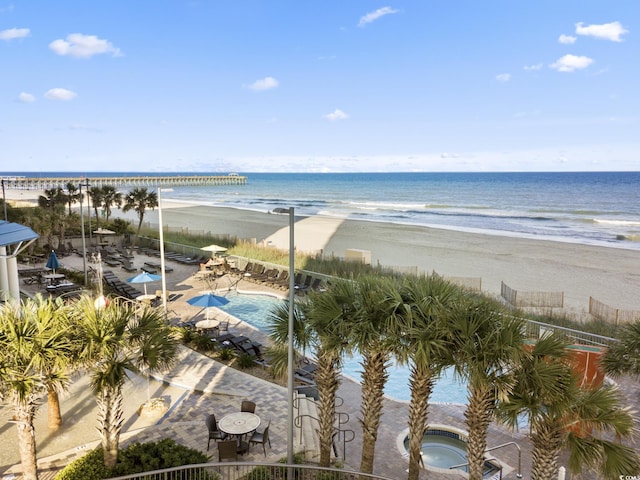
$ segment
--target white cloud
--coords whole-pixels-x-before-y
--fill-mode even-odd
[[[525,71],[537,71],[542,69],[543,65],[544,64],[540,63],[538,64],[530,65],[526,65],[523,67]]]
[[[50,100],[56,100],[67,101],[73,99],[78,95],[76,93],[66,89],[62,88],[54,88],[47,91],[44,96]]]
[[[550,68],[562,72],[572,72],[576,70],[587,68],[589,66],[594,62],[591,58],[584,56],[577,56],[569,54],[564,56],[559,59],[554,63],[550,65]]]
[[[250,90],[258,91],[271,90],[269,89],[278,88],[279,84],[278,80],[272,77],[265,77],[264,79],[256,80],[253,84],[249,85]]]
[[[384,16],[391,14],[397,13],[400,11],[389,7],[385,7],[377,9],[373,12],[368,13],[361,17],[358,24],[359,27],[363,27],[367,24],[375,21]]]
[[[564,44],[573,44],[576,42],[577,38],[573,36],[563,34],[559,36],[558,41],[559,43]]]
[[[89,58],[98,54],[106,54],[110,53],[114,56],[121,56],[120,49],[116,48],[108,40],[100,39],[94,35],[86,35],[77,33],[67,35],[66,40],[60,39],[55,40],[49,44],[49,48],[57,54],[63,56],[70,56],[78,58]]]
[[[621,36],[629,32],[618,21],[610,23],[597,25],[596,24],[584,26],[582,22],[576,23],[576,34],[580,35],[591,36],[596,38],[608,40],[616,42],[622,42]]]
[[[324,116],[327,120],[333,121],[342,120],[349,118],[349,115],[343,111],[339,109],[337,109],[332,112]]]
[[[496,76],[496,80],[500,82],[507,82],[511,79],[511,75],[507,73],[503,73],[505,74],[499,74]]]
[[[15,39],[22,38],[26,37],[30,35],[30,29],[26,28],[13,28],[0,31],[0,40],[5,40],[7,41]]]
[[[25,92],[21,92],[18,97],[18,100],[23,103],[32,103],[36,100],[34,95]]]

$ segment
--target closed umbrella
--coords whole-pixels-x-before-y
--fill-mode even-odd
[[[150,274],[146,272],[141,273],[126,280],[129,283],[144,283],[144,292],[147,296],[147,289],[146,284],[150,282],[160,281],[162,277],[158,275]]]
[[[53,270],[54,275],[55,274],[55,270],[59,268],[60,264],[56,254],[54,250],[52,250],[49,256],[46,264],[46,268]]]
[[[217,307],[225,305],[229,303],[229,300],[224,297],[216,295],[212,293],[205,293],[207,294],[200,295],[187,300],[187,303],[193,306],[198,306],[206,309],[206,318],[209,319],[208,314],[208,308],[213,307]]]

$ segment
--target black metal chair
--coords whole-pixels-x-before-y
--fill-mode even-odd
[[[223,431],[219,430],[215,414],[209,414],[206,419],[206,423],[208,430],[209,434],[208,439],[207,451],[209,450],[211,438],[217,441],[226,439],[227,435]]]
[[[252,435],[249,440],[250,445],[257,444],[262,444],[265,457],[266,457],[266,448],[265,446],[268,442],[270,449],[271,445],[269,437],[269,433],[270,419],[263,431],[258,430],[254,431]]]
[[[246,400],[243,400],[241,404],[241,412],[244,412],[255,413],[256,404],[254,402]]]

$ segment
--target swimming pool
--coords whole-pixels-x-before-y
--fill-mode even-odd
[[[261,294],[246,294],[230,293],[225,297],[231,302],[218,308],[266,333],[268,329],[268,319],[269,313],[281,300],[273,296]],[[443,373],[434,386],[430,401],[432,403],[467,404],[467,399],[466,385],[456,380],[450,368]],[[385,394],[394,399],[404,401],[410,401],[410,392],[408,385],[410,372],[408,367],[397,365],[391,365],[389,377],[385,390]],[[355,380],[360,381],[362,368],[360,364],[361,356],[354,356],[343,361],[343,374]]]

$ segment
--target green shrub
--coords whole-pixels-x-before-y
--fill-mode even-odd
[[[206,463],[210,461],[209,457],[197,450],[183,446],[170,439],[164,439],[158,442],[140,443],[134,443],[119,452],[117,465],[111,470],[104,466],[104,456],[101,448],[92,451],[68,465],[56,475],[55,480],[99,480],[113,477],[193,464]],[[204,471],[190,472],[190,478],[197,478],[203,480],[215,480],[220,477],[216,474],[208,473]]]
[[[233,359],[235,355],[235,352],[231,349],[227,347],[224,347],[219,350],[218,351],[218,356],[219,360],[223,361],[227,361]]]
[[[118,463],[113,470],[113,476],[117,476],[150,471],[191,464],[206,463],[210,460],[206,455],[196,450],[177,444],[173,439],[164,439],[157,442],[143,443],[133,443],[119,453]]]
[[[197,350],[206,352],[215,350],[217,345],[213,342],[211,338],[205,335],[200,334],[196,333],[193,337],[193,342]]]
[[[249,354],[245,353],[243,353],[238,356],[238,367],[241,369],[247,369],[252,367],[255,365],[254,361],[254,357]]]
[[[254,469],[245,476],[245,480],[272,480],[273,476],[269,468],[263,466],[259,466]]]
[[[111,477],[110,471],[104,464],[104,457],[102,447],[91,451],[82,457],[75,460],[62,469],[55,477],[55,480],[99,480]]]

